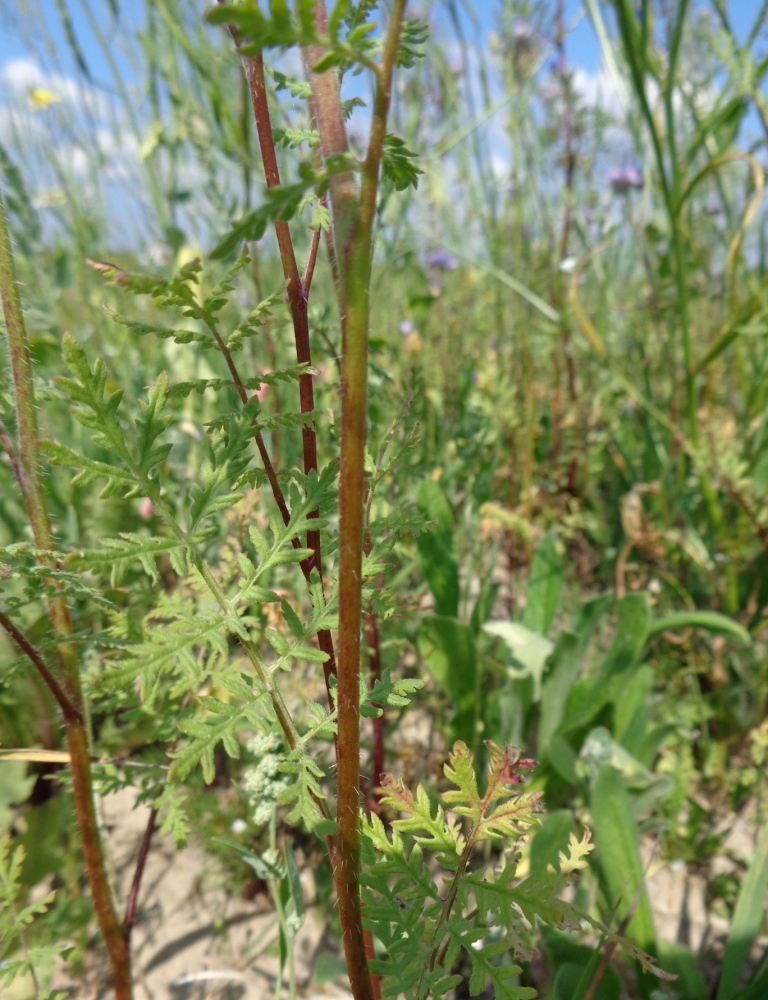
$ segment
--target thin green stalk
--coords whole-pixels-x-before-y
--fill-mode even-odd
[[[665,163],[661,140],[645,91],[645,79],[647,63],[646,40],[636,48],[633,30],[633,13],[627,0],[617,2],[618,23],[636,94],[650,133],[665,205],[672,232],[672,249],[675,265],[675,281],[678,297],[680,335],[685,367],[686,407],[688,435],[692,446],[697,446],[699,439],[696,384],[696,373],[693,362],[688,309],[688,291],[683,240],[680,226],[682,177],[677,151],[673,97],[675,70],[678,59],[688,4],[688,0],[681,0],[670,42],[669,69],[663,92],[669,165]],[[723,513],[710,478],[704,471],[699,477],[708,518],[715,538],[720,541],[725,527]],[[737,581],[733,564],[725,567],[725,607],[731,614],[738,609]]]
[[[675,261],[675,280],[678,297],[678,312],[685,370],[686,400],[688,435],[694,448],[699,444],[698,405],[688,306],[688,285],[681,225],[682,204],[681,200],[682,176],[678,159],[673,97],[674,93],[675,69],[679,52],[688,0],[681,0],[670,43],[669,68],[664,94],[666,129],[670,160],[671,188],[667,190],[667,205],[672,233],[673,254]],[[715,539],[719,542],[723,535],[724,527],[723,511],[709,476],[706,472],[701,472],[699,479],[707,513]],[[738,611],[738,593],[735,569],[729,562],[725,568],[725,608],[730,614]]]
[[[51,596],[48,601],[48,613],[52,628],[59,640],[56,652],[58,680],[72,710],[64,713],[66,737],[70,756],[74,801],[85,867],[96,914],[106,945],[117,1000],[130,1000],[132,993],[129,949],[115,907],[106,871],[99,829],[94,809],[89,739],[86,723],[87,714],[81,686],[77,648],[70,639],[73,631],[69,610],[63,597]],[[30,356],[4,208],[0,198],[0,285],[14,388],[17,420],[19,482],[24,503],[37,548],[54,552],[55,547],[40,474],[37,424]],[[52,692],[56,698],[56,687],[51,687]]]

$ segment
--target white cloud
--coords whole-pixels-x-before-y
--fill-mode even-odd
[[[581,68],[576,68],[573,72],[573,86],[576,93],[585,105],[602,111],[619,120],[623,120],[626,113],[625,101],[615,85],[614,79],[607,69],[602,67],[596,72],[589,72]]]
[[[147,175],[139,155],[139,141],[129,125],[123,108],[115,101],[86,82],[55,72],[47,72],[31,58],[12,59],[0,67],[0,142],[19,166],[34,202],[39,208],[60,211],[63,206],[61,188],[77,191],[78,202],[90,212],[110,219],[121,218],[119,233],[131,232],[130,242],[139,241],[147,204]]]
[[[69,110],[81,114],[86,114],[93,118],[102,119],[114,114],[114,106],[108,97],[89,84],[56,72],[47,72],[34,60],[27,58],[18,58],[7,61],[0,70],[0,80],[4,85],[12,99],[27,99],[31,91],[38,89],[49,91],[59,97]]]

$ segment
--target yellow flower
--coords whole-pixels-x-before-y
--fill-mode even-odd
[[[58,94],[44,88],[31,88],[28,94],[28,97],[31,110],[36,112],[47,110],[52,104],[61,103],[62,97]]]

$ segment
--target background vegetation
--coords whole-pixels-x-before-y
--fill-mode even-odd
[[[699,3],[499,0],[492,13],[450,0],[409,6],[390,116],[378,203],[371,279],[364,622],[363,787],[371,851],[382,848],[374,816],[390,822],[404,802],[378,790],[383,772],[395,772],[436,802],[455,740],[471,748],[479,776],[494,775],[494,745],[519,747],[539,765],[524,778],[547,809],[519,836],[517,876],[538,875],[589,828],[595,845],[572,900],[599,928],[574,937],[562,911],[507,938],[503,916],[480,940],[504,976],[453,958],[454,977],[432,986],[518,997],[664,997],[756,1000],[766,994],[768,595],[767,220],[762,202],[768,140],[766,4],[752,3],[749,30],[736,30],[724,0]],[[280,953],[291,993],[292,943],[304,916],[294,854],[303,838],[330,833],[311,803],[330,786],[334,719],[319,705],[302,721],[301,740],[317,740],[314,769],[266,732],[242,685],[235,637],[221,634],[197,562],[174,549],[172,523],[182,523],[219,585],[242,601],[249,648],[280,680],[288,704],[326,700],[317,633],[335,631],[341,335],[332,270],[322,244],[308,305],[314,407],[299,406],[300,365],[272,220],[284,207],[302,263],[330,218],[305,172],[321,168],[297,49],[266,52],[273,131],[287,202],[268,200],[248,90],[230,34],[205,22],[201,6],[161,0],[134,5],[60,2],[42,24],[39,3],[2,10],[41,58],[12,64],[0,123],[0,183],[24,307],[44,449],[44,492],[56,545],[33,544],[14,468],[21,417],[9,374],[0,385],[0,612],[51,664],[62,650],[55,602],[69,605],[98,795],[131,785],[152,808],[160,835],[204,844],[239,896],[254,871],[270,885],[281,930]],[[84,881],[60,707],[9,628],[0,637],[0,822],[7,832],[0,856],[0,978],[47,990],[57,948],[68,958],[70,983],[104,975],[103,951]],[[721,921],[701,939],[664,940],[643,877],[670,863],[706,881],[706,909]],[[363,154],[372,117],[368,79],[349,68],[343,81],[353,153]],[[574,60],[568,36],[586,18],[601,45],[601,70],[591,78]],[[326,591],[301,563],[313,511],[320,510]],[[250,435],[254,418],[291,511],[284,527]],[[236,424],[237,398],[215,330],[222,330],[253,400]],[[626,934],[676,980],[655,979],[635,953],[622,956],[611,933]],[[119,388],[135,421],[114,424],[134,462],[131,482],[110,427]],[[368,853],[370,916],[395,876]],[[386,961],[397,945],[378,933],[379,973],[422,997],[422,981],[398,980]],[[719,867],[737,820],[749,831],[754,850]],[[338,932],[330,876],[316,875],[330,927]],[[316,427],[319,479],[306,468],[306,427]],[[62,553],[54,589],[41,548]],[[157,378],[163,370],[173,387],[161,418]],[[356,4],[345,25],[350,36],[370,5]],[[483,865],[504,856],[491,836]]]

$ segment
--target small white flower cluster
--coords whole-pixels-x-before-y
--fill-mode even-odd
[[[248,750],[259,758],[256,767],[247,771],[244,776],[244,789],[254,809],[253,820],[258,825],[265,825],[270,822],[275,810],[279,796],[288,784],[287,780],[279,775],[280,756],[274,752],[280,744],[274,733],[259,733],[248,742]]]
[[[290,937],[294,937],[302,927],[304,918],[296,912],[292,912],[285,917],[285,928],[287,933]]]

